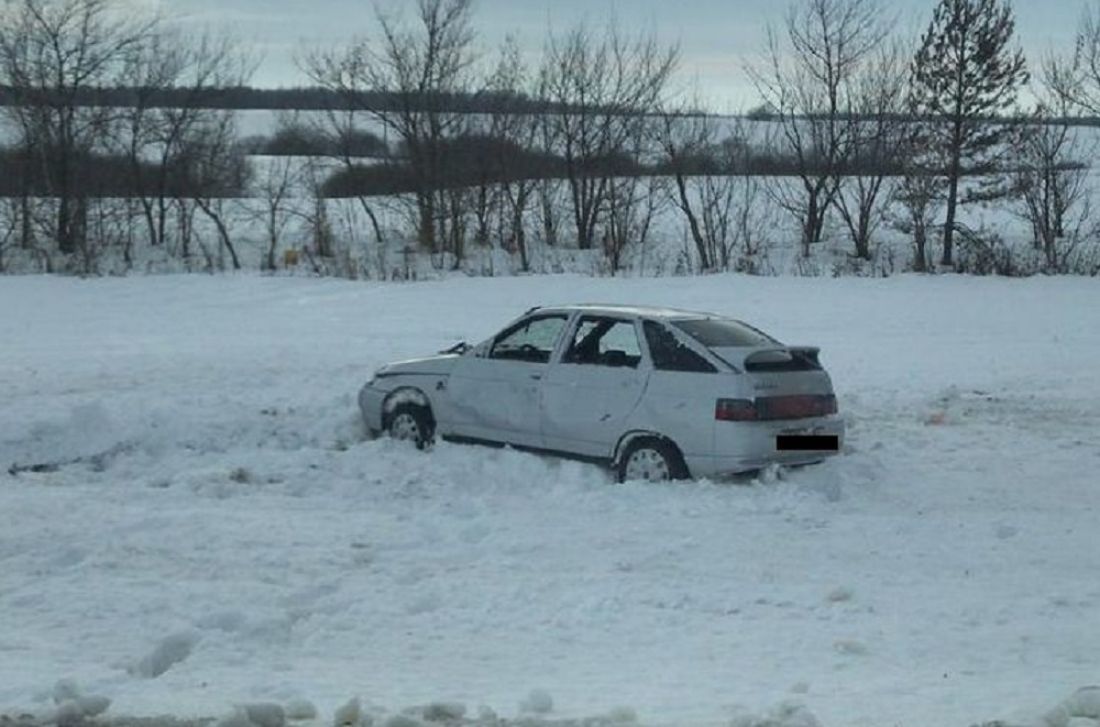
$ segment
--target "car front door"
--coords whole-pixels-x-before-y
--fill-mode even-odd
[[[447,382],[449,434],[532,447],[543,447],[539,411],[541,385],[568,319],[566,313],[534,314],[521,320],[496,336],[479,355],[464,356],[458,361]]]
[[[542,400],[542,431],[546,447],[580,455],[602,457],[609,456],[619,437],[623,434],[627,419],[637,406],[645,390],[649,371],[649,362],[640,344],[637,327],[633,319],[581,314],[570,328],[559,360],[551,365],[543,381]]]

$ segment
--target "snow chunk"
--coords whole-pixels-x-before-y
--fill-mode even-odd
[[[769,464],[759,471],[754,481],[757,484],[771,484],[782,478],[782,469],[780,465],[773,463]]]
[[[834,649],[839,653],[849,655],[865,655],[869,652],[867,646],[858,640],[850,639],[842,639],[834,642]]]
[[[382,727],[423,727],[423,723],[412,716],[402,714],[389,717],[384,723]]]
[[[258,727],[285,727],[286,721],[286,715],[282,706],[274,703],[256,703],[252,704],[246,704],[241,707],[250,722]]]
[[[173,666],[189,657],[198,640],[197,636],[189,632],[184,632],[171,635],[165,638],[146,656],[128,670],[133,675],[148,678],[156,678],[163,674]]]
[[[228,715],[217,722],[216,727],[256,727],[251,721],[243,708],[237,707]]]
[[[982,727],[1043,727],[1100,727],[1100,686],[1087,686],[1079,689],[1047,712],[1036,719],[1023,722],[997,720],[982,723]]]
[[[608,713],[597,720],[598,724],[611,725],[632,725],[637,723],[638,719],[636,711],[632,707],[621,706],[611,709]]]
[[[1084,717],[1074,717],[1069,720],[1066,727],[1097,727],[1100,723],[1095,719]]]
[[[316,718],[318,714],[316,707],[312,702],[304,699],[296,699],[288,702],[285,707],[285,715],[287,720],[294,721],[303,721],[312,720]]]
[[[1100,686],[1087,686],[1079,689],[1044,716],[1041,724],[1045,727],[1096,727],[1096,720],[1100,720]],[[1092,722],[1091,726],[1084,723]]]
[[[51,693],[56,708],[45,716],[43,722],[61,725],[73,725],[78,724],[89,718],[95,717],[107,711],[111,703],[109,698],[99,695],[85,695],[75,680],[69,679],[63,679],[56,683]]]
[[[369,725],[371,720],[367,716],[363,715],[359,698],[357,697],[350,700],[335,711],[333,721],[334,727],[357,727]]]
[[[1071,717],[1080,717],[1100,720],[1100,686],[1087,686],[1079,689],[1065,701],[1065,706]]]
[[[466,705],[459,703],[434,702],[425,706],[422,711],[423,719],[430,722],[440,722],[457,721],[462,720],[466,713]]]
[[[51,718],[47,720],[63,727],[70,725],[75,725],[83,721],[84,716],[78,704],[75,700],[68,700],[59,705]]]
[[[478,713],[477,720],[482,723],[489,724],[495,724],[499,719],[497,712],[488,705],[480,705],[478,708]]]
[[[64,702],[74,700],[78,698],[80,694],[80,689],[76,681],[72,679],[62,679],[57,682],[52,691],[52,697],[55,704],[61,704]]]
[[[101,695],[85,695],[78,698],[75,703],[85,718],[95,717],[107,711],[111,703],[110,699]]]
[[[540,689],[536,689],[531,691],[525,699],[520,704],[520,711],[525,713],[542,714],[546,714],[552,712],[554,707],[552,697],[547,691]]]
[[[57,706],[55,710],[47,715],[43,722],[56,724],[62,726],[82,724],[85,720],[99,715],[107,710],[111,702],[107,697],[92,695],[64,701]]]
[[[765,715],[738,715],[732,721],[729,727],[821,727],[821,722],[803,705],[796,702],[784,702]]]

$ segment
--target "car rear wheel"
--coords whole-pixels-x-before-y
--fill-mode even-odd
[[[419,450],[425,448],[433,441],[434,427],[430,410],[423,406],[408,403],[398,405],[388,416],[386,428],[386,432],[392,439],[413,442]]]
[[[644,437],[632,441],[619,459],[617,467],[617,478],[619,482],[636,480],[649,481],[666,481],[684,479],[688,477],[687,469],[678,451],[669,441],[655,437]]]

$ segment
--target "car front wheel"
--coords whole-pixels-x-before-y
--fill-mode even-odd
[[[688,478],[688,472],[678,451],[669,441],[654,437],[644,437],[635,440],[629,444],[618,461],[617,478],[619,482],[639,480],[644,481],[668,481]]]
[[[412,442],[420,449],[425,449],[433,440],[434,428],[430,412],[426,407],[413,404],[399,404],[389,415],[386,428],[388,435],[393,439]]]

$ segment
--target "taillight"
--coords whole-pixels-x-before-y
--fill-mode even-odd
[[[764,397],[756,399],[759,419],[778,420],[809,418],[829,415],[837,413],[837,406],[835,396],[831,395],[793,395],[789,396]]]
[[[718,399],[716,403],[715,414],[715,419],[721,421],[750,421],[758,419],[756,405],[753,401],[745,399]]]
[[[716,404],[715,420],[728,421],[782,420],[821,417],[836,414],[838,410],[835,395],[791,395],[787,396],[759,397],[754,401],[745,399],[719,399]]]

